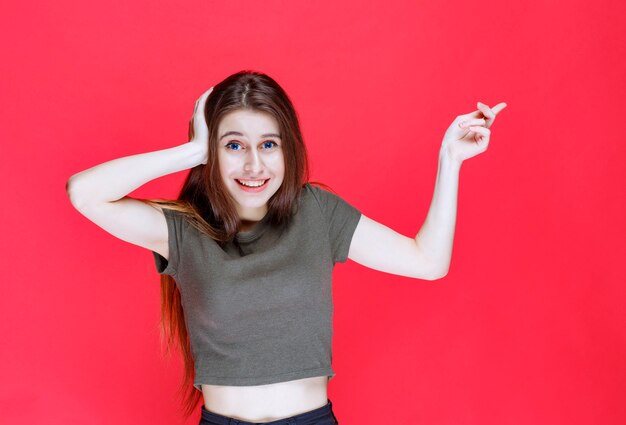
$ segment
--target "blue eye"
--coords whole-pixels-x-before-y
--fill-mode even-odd
[[[239,151],[245,148],[243,147],[242,147],[240,143],[234,142],[230,142],[224,146],[228,150]],[[272,141],[268,141],[263,143],[263,148],[267,150],[271,149],[278,146],[277,142]],[[232,144],[232,149],[231,147]]]
[[[231,145],[236,146],[240,146],[240,144],[238,143],[233,142],[229,142],[225,147],[230,150],[240,150],[238,149],[229,149],[228,147]]]

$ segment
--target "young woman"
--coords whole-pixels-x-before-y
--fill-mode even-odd
[[[187,390],[186,414],[191,415],[202,397],[201,424],[257,423],[313,425],[338,423],[327,395],[328,382],[335,374],[331,365],[332,312],[331,281],[333,264],[350,259],[367,267],[389,273],[432,281],[446,275],[450,262],[456,216],[456,204],[459,170],[463,161],[486,150],[495,116],[507,105],[502,103],[492,108],[479,103],[476,111],[456,117],[443,138],[433,199],[425,222],[415,238],[406,237],[368,218],[336,194],[310,182],[306,151],[295,110],[285,91],[271,78],[258,72],[243,71],[230,76],[203,94],[197,101],[189,129],[189,141],[173,148],[115,159],[73,175],[66,186],[72,203],[83,215],[114,236],[152,251],[161,282],[163,332],[172,346],[177,339],[186,364],[182,389]],[[191,168],[177,200],[141,200],[126,195],[152,179]]]

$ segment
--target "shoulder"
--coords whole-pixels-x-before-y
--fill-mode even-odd
[[[321,187],[316,183],[307,182],[303,187],[301,194],[301,199],[303,204],[308,205],[315,205],[315,207],[323,211],[325,210],[329,200],[331,196],[335,196],[331,192]]]
[[[186,235],[193,229],[198,229],[197,221],[194,217],[194,213],[179,207],[165,207],[161,209],[169,228],[172,232],[176,232],[179,236]]]
[[[172,208],[162,207],[161,210],[165,217],[167,221],[170,221],[182,224],[186,224],[189,220],[188,215],[190,215],[183,212],[177,209]]]
[[[322,183],[316,182],[307,182],[303,187],[303,195],[311,197],[319,202],[323,202],[329,197],[337,196],[332,189],[328,186]]]
[[[305,191],[309,196],[313,198],[323,207],[328,207],[340,203],[346,203],[342,196],[341,196],[331,187],[323,183],[319,182],[309,182],[304,185]]]

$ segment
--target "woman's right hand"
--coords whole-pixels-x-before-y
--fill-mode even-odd
[[[213,89],[212,86],[197,99],[192,117],[189,122],[189,143],[194,143],[203,154],[201,163],[206,165],[208,152],[208,127],[204,116],[204,112],[206,100]]]

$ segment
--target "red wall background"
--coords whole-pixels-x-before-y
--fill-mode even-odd
[[[308,2],[275,1],[91,2],[4,1],[0,18],[2,57],[0,136],[2,143],[2,295],[0,299],[0,408],[4,423],[183,424],[175,394],[182,373],[180,358],[162,359],[158,339],[159,283],[151,252],[112,237],[73,209],[65,192],[65,182],[74,173],[118,157],[167,148],[186,142],[187,124],[199,94],[241,68],[259,70],[275,78],[289,93],[298,111],[311,157],[314,179],[325,181],[368,216],[413,238],[425,220],[433,192],[441,138],[455,116],[476,110],[476,102],[509,104],[495,121],[488,151],[466,162],[461,169],[455,242],[450,272],[443,280],[428,282],[381,273],[349,261],[335,268],[334,377],[328,391],[341,424],[626,424],[625,203],[625,5],[619,1],[434,2],[430,1]],[[136,197],[176,197],[186,171],[154,180],[129,195]]]

